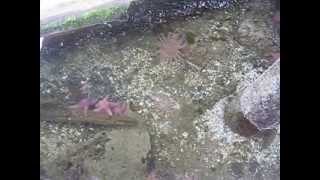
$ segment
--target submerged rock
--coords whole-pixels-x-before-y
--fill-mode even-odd
[[[194,121],[197,131],[197,138],[200,144],[199,150],[201,163],[209,168],[216,169],[220,171],[215,171],[206,177],[209,179],[216,179],[219,177],[224,177],[224,179],[279,179],[280,159],[280,130],[279,126],[280,120],[280,85],[279,87],[280,79],[279,71],[280,65],[280,58],[273,65],[251,83],[245,83],[244,87],[236,92],[238,93],[223,98],[210,109],[205,112],[200,118]]]
[[[146,164],[140,159],[144,159],[150,149],[149,135],[145,130],[131,129],[115,129],[111,132],[105,131],[99,132],[95,137],[85,142],[70,146],[66,146],[62,151],[58,152],[54,159],[51,162],[46,159],[41,159],[42,164],[41,175],[42,179],[46,179],[59,180],[63,179],[68,180],[101,180],[106,178],[111,180],[124,179],[140,180],[144,178],[145,174]]]
[[[271,129],[279,125],[280,121],[280,59],[279,59],[254,82],[245,89],[243,91],[240,97],[240,106],[243,113],[246,119],[247,119],[260,130]]]
[[[180,16],[188,16],[196,14],[200,14],[203,10],[208,9],[216,9],[229,7],[236,0],[197,0],[199,1],[191,0],[182,0],[178,2],[170,0],[142,0],[138,1],[133,1],[128,8],[129,22],[148,23],[160,23],[164,22],[169,19],[175,18]]]
[[[197,128],[197,136],[200,146],[196,151],[199,151],[201,164],[208,168],[212,169],[211,173],[202,177],[203,180],[219,179],[223,177],[222,179],[234,180],[239,179],[279,179],[280,159],[280,141],[279,143],[280,136],[280,132],[278,131],[275,136],[269,144],[263,148],[264,141],[264,137],[249,136],[236,132],[226,124],[228,111],[226,113],[226,110],[231,108],[231,106],[229,97],[236,101],[236,96],[231,96],[222,99],[215,105],[194,122]],[[241,124],[243,119],[238,119]],[[234,110],[237,111],[236,107]]]

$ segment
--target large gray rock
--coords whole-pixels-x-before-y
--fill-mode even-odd
[[[263,73],[250,83],[248,79],[241,83],[241,87],[236,93],[226,97],[217,102],[212,108],[207,110],[200,118],[194,121],[197,133],[197,139],[200,145],[197,150],[200,153],[199,158],[201,165],[211,168],[212,172],[205,175],[200,179],[206,180],[217,179],[235,180],[242,179],[259,179],[263,180],[276,179],[280,179],[280,129],[279,125],[280,119],[280,104],[279,97],[280,85],[279,87],[280,79],[279,71],[280,65],[280,60],[278,60]]]
[[[280,121],[280,59],[279,59],[269,68],[254,82],[242,91],[240,95],[240,107],[243,114],[246,119],[247,119],[260,130],[268,129],[272,129],[279,125]]]
[[[54,150],[55,145],[54,142],[47,142],[47,144],[42,146],[41,153],[45,153],[46,146],[48,153],[55,154],[52,161],[50,161],[46,158],[41,158],[41,179],[46,180],[114,180],[124,179],[139,180],[144,179],[146,167],[146,163],[141,160],[146,159],[150,147],[149,134],[143,129],[131,128],[129,129],[114,129],[110,132],[106,131],[99,132],[95,137],[85,142],[76,144],[72,146],[65,144],[60,146],[65,146],[65,148],[58,152],[50,152],[50,150]],[[52,138],[64,139],[57,135]]]

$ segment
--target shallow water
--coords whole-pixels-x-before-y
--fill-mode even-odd
[[[264,140],[257,138],[247,138],[230,131],[218,133],[226,126],[218,123],[210,127],[205,123],[219,112],[212,112],[212,107],[220,100],[230,95],[240,88],[243,82],[252,81],[273,63],[268,54],[280,51],[279,35],[275,29],[272,17],[275,12],[275,7],[267,1],[257,1],[224,10],[204,13],[201,17],[189,17],[183,20],[174,21],[141,31],[127,30],[109,39],[95,39],[70,51],[66,51],[62,45],[60,55],[41,59],[40,76],[41,99],[53,99],[55,105],[50,108],[66,109],[87,96],[97,99],[107,96],[114,101],[120,101],[130,103],[130,111],[135,115],[138,125],[131,127],[118,125],[114,126],[98,125],[94,123],[78,124],[57,121],[53,118],[48,121],[41,120],[41,165],[52,179],[69,176],[73,179],[89,178],[108,179],[145,179],[148,173],[156,171],[159,179],[178,179],[184,175],[190,177],[195,176],[201,179],[279,179],[278,169],[280,156],[277,141],[273,140],[265,152],[260,149]],[[159,58],[159,36],[168,32],[184,33],[187,38],[191,53],[168,61]],[[67,150],[87,142],[103,130],[113,141],[100,141],[80,154],[75,164],[81,164],[82,171],[73,170],[71,175],[60,172],[57,158]],[[208,139],[208,128],[218,128],[215,138]],[[84,96],[80,89],[84,83],[88,84],[88,93]],[[228,136],[231,141],[222,140],[219,135]]]

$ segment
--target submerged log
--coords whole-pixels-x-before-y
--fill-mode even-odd
[[[138,124],[139,115],[129,110],[128,115],[124,116],[116,116],[108,117],[107,115],[94,112],[95,111],[89,110],[85,116],[82,112],[72,112],[68,106],[61,104],[56,100],[52,99],[48,100],[49,99],[41,98],[40,101],[40,121],[61,122],[73,123],[88,124],[100,125],[107,126],[133,126]]]

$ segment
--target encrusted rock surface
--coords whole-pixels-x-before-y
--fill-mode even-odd
[[[144,178],[145,174],[146,164],[142,159],[146,159],[148,153],[150,149],[150,141],[148,133],[146,131],[139,129],[114,129],[111,131],[102,131],[84,142],[75,144],[64,136],[66,134],[56,134],[49,136],[42,136],[41,141],[41,151],[43,154],[40,159],[42,171],[41,177],[53,180],[68,179],[72,180],[79,179],[88,180],[86,179],[94,178],[100,180],[119,179],[129,179],[140,180]],[[62,146],[50,146],[55,144],[51,141],[59,138],[60,144],[63,142]],[[51,154],[44,154],[47,152],[55,152]]]
[[[240,102],[241,109],[245,117],[260,130],[269,129],[276,127],[280,122],[280,59],[277,61],[252,84],[250,85],[241,93]]]

